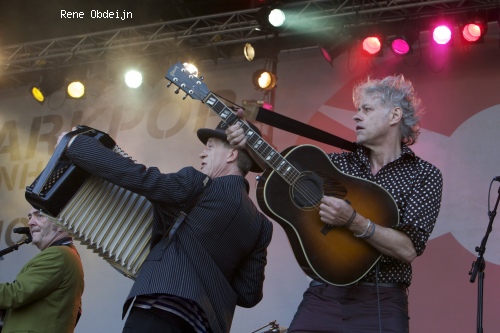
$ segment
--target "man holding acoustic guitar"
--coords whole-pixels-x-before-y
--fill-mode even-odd
[[[377,79],[368,79],[355,87],[353,91],[353,100],[358,112],[354,116],[358,148],[353,152],[331,153],[326,160],[333,170],[339,170],[339,181],[320,176],[301,182],[307,187],[302,199],[300,191],[293,186],[292,194],[296,190],[298,199],[291,198],[297,207],[308,200],[308,184],[316,183],[323,187],[323,193],[314,208],[322,227],[315,232],[309,227],[300,242],[290,238],[294,234],[300,234],[302,229],[300,222],[283,223],[297,258],[303,269],[313,279],[303,298],[288,330],[289,333],[308,332],[357,332],[361,333],[390,332],[400,333],[409,331],[409,324],[407,291],[412,279],[411,263],[418,256],[422,255],[440,210],[443,182],[441,173],[436,167],[416,156],[409,146],[415,143],[419,135],[420,101],[415,94],[412,83],[400,75]],[[327,269],[323,270],[311,261],[317,256],[309,256],[306,237],[314,233],[318,238],[313,243],[320,243],[323,237],[326,241],[324,247],[334,243],[343,253],[326,260]],[[226,129],[227,138],[233,147],[244,148],[250,134],[237,124]],[[386,208],[375,203],[381,195],[390,197]],[[270,207],[263,209],[267,214],[276,212],[279,208]],[[281,223],[284,219],[279,214],[270,214]],[[372,187],[383,192],[370,196]],[[341,191],[330,190],[328,184],[336,185]],[[330,248],[317,251],[319,256],[324,252],[332,252]],[[349,272],[356,269],[360,272],[349,276]],[[300,244],[303,248],[295,249],[294,244]],[[368,254],[356,257],[353,253]],[[385,214],[392,209],[396,214]],[[263,198],[266,204],[272,201]],[[290,227],[294,232],[287,232]],[[310,267],[304,268],[306,262]]]

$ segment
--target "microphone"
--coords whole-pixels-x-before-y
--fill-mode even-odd
[[[500,176],[496,176],[498,177],[494,177],[493,181],[500,181]]]
[[[31,236],[30,229],[29,227],[17,227],[19,228],[15,228],[14,227],[13,232],[18,234],[22,234],[26,235]]]

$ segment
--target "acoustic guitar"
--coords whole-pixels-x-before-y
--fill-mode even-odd
[[[201,79],[190,73],[182,63],[171,65],[165,78],[178,87],[175,92],[183,91],[193,99],[202,101],[226,123],[230,125],[237,123],[246,131],[247,146],[266,162],[267,168],[259,178],[257,189],[257,202],[262,211],[282,226],[286,233],[297,261],[304,272],[312,278],[319,279],[327,283],[338,286],[353,284],[362,278],[380,259],[381,253],[362,239],[357,238],[346,228],[329,226],[320,221],[319,207],[322,196],[330,196],[346,200],[360,214],[379,226],[394,227],[399,223],[398,208],[392,196],[383,188],[376,183],[346,174],[337,169],[326,154],[320,149],[312,145],[302,145],[288,148],[281,154],[277,151],[243,121],[213,93],[209,91]]]

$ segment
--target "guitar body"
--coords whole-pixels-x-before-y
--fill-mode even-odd
[[[303,200],[297,199],[295,183],[290,184],[273,169],[266,169],[262,176],[263,180],[257,184],[257,201],[262,211],[281,225],[286,233],[297,261],[304,272],[312,278],[316,278],[333,285],[346,285],[354,283],[363,277],[376,263],[381,256],[380,252],[361,239],[355,237],[347,228],[326,226],[319,218],[319,201],[323,195],[336,197],[348,201],[358,213],[380,226],[389,227],[397,225],[399,220],[397,205],[389,193],[378,184],[343,173],[336,168],[325,153],[319,148],[309,145],[303,145],[285,150],[281,155],[306,177],[311,174],[316,176],[302,185],[321,179],[317,186],[308,186],[307,191],[324,192],[311,195],[313,205],[303,204]]]

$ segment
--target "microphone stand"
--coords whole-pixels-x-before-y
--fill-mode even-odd
[[[471,275],[470,282],[474,283],[477,275],[479,276],[478,285],[477,325],[477,333],[483,333],[483,328],[482,324],[483,318],[483,305],[484,279],[485,275],[484,270],[485,268],[484,253],[486,249],[486,245],[489,235],[492,230],[492,226],[496,213],[500,198],[500,187],[498,188],[498,194],[495,206],[493,210],[488,212],[489,222],[486,233],[482,240],[480,246],[475,248],[476,252],[478,252],[478,256],[475,262],[472,263],[472,268],[468,275]]]
[[[18,250],[19,246],[20,246],[23,244],[27,244],[33,241],[31,235],[30,235],[22,241],[18,242],[11,246],[2,250],[0,250],[0,260],[3,260],[3,256],[16,250]]]
[[[268,324],[250,333],[255,333],[262,330],[263,329],[269,326],[271,326],[271,329],[263,333],[279,333],[279,324],[276,323],[276,319]]]

